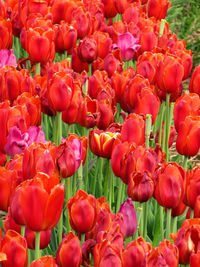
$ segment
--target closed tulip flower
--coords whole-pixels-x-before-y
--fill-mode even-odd
[[[85,37],[84,39],[79,42],[78,51],[82,60],[85,62],[91,63],[92,62],[97,58],[97,45],[96,40],[92,37]]]
[[[150,0],[148,3],[148,16],[150,17],[154,16],[156,18],[160,20],[160,19],[164,19],[167,13],[168,8],[170,8],[172,4],[167,0],[157,1],[159,0]]]
[[[64,185],[60,184],[55,180],[51,178],[47,175],[43,173],[38,173],[34,178],[29,180],[25,181],[18,186],[12,196],[11,205],[11,214],[13,218],[17,224],[26,225],[32,230],[37,232],[44,230],[51,229],[57,224],[61,214],[63,206],[64,200]]]
[[[27,244],[25,238],[23,237],[18,233],[13,230],[8,230],[4,236],[2,241],[1,248],[1,252],[6,254],[7,260],[1,262],[2,267],[14,267],[12,266],[19,267],[27,267],[28,259],[28,255]]]
[[[126,231],[126,237],[131,236],[136,232],[137,226],[137,221],[136,212],[132,201],[129,197],[126,201],[127,202],[122,203],[118,212],[122,214],[124,218],[124,222]]]
[[[79,167],[81,163],[82,157],[82,146],[81,142],[78,138],[76,139],[72,139],[72,141],[71,142],[66,139],[57,147],[56,154],[56,159],[59,170],[62,177],[65,178],[72,176]]]
[[[154,194],[155,198],[159,204],[160,205],[169,209],[177,207],[183,199],[184,195],[185,183],[185,171],[181,166],[176,163],[173,163],[169,162],[165,164],[162,167],[158,168],[154,175],[155,187],[155,192]]]
[[[178,153],[182,155],[184,155],[188,157],[190,156],[194,156],[199,153],[198,152],[200,147],[200,137],[199,139],[200,133],[200,116],[187,116],[183,122],[181,124],[178,133],[176,141],[176,148]]]
[[[2,18],[0,18],[0,37],[1,41],[0,46],[0,50],[3,49],[11,49],[12,47],[13,40],[12,33],[12,24],[10,20],[6,20]]]
[[[73,93],[73,79],[71,75],[64,72],[56,72],[50,80],[47,87],[48,91],[48,97],[49,103],[52,109],[60,112],[66,110],[70,105]]]
[[[111,158],[112,149],[115,141],[118,138],[120,138],[120,134],[119,133],[109,132],[104,132],[103,130],[99,130],[95,129],[96,130],[91,130],[89,134],[89,143],[91,151],[96,155],[100,157]]]
[[[173,110],[174,116],[174,124],[177,132],[179,131],[181,123],[184,122],[184,121],[187,116],[198,115],[200,114],[200,99],[198,95],[199,94],[193,93],[186,94],[186,93],[184,94],[176,100],[174,107],[174,112]]]
[[[198,166],[197,166],[193,168],[192,169],[187,171],[186,176],[186,184],[184,198],[183,200],[186,205],[193,209],[195,209],[194,208],[196,204],[197,198],[200,194],[200,167]]]
[[[199,65],[195,67],[192,74],[190,81],[189,88],[189,90],[191,93],[195,93],[199,95],[200,97],[200,65]]]
[[[163,60],[160,61],[158,68],[156,80],[156,86],[162,91],[170,94],[178,91],[183,79],[184,73],[184,68],[179,58],[175,56],[166,54]]]
[[[17,186],[19,182],[17,175],[17,172],[15,171],[5,169],[5,167],[0,167],[0,210],[7,211],[10,204],[10,198],[12,194]]]
[[[129,115],[128,115],[125,120],[122,126],[121,133],[121,138],[122,142],[128,141],[129,142],[133,142],[137,144],[137,145],[141,145],[144,144],[145,140],[145,121],[144,116],[138,115],[134,113],[133,113]]]
[[[85,192],[81,190],[78,190],[75,195],[75,196],[71,198],[68,202],[67,207],[69,212],[70,220],[71,227],[77,232],[82,234],[86,233],[92,229],[95,224],[96,220],[96,212],[97,214],[96,207],[96,200],[94,196],[90,195],[89,195]]]
[[[31,62],[36,63],[46,64],[49,60],[53,61],[55,54],[55,50],[54,37],[55,33],[51,28],[47,29],[37,28],[33,28],[35,29],[30,29],[26,31],[25,36],[25,48],[29,55]]]
[[[65,238],[64,237],[59,247],[56,256],[56,262],[59,266],[60,267],[77,267],[81,266],[82,258],[82,253],[80,245],[80,242],[77,236],[73,235],[75,234],[71,232],[69,232]]]
[[[58,267],[58,265],[57,265],[55,260],[53,256],[49,255],[41,257],[40,258],[35,260],[31,263],[29,267]]]

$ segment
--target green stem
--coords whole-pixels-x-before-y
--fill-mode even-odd
[[[88,65],[89,70],[88,75],[90,78],[92,75],[92,64],[90,62]]]
[[[166,162],[170,161],[169,160],[169,151],[168,153],[169,145],[168,147],[169,139],[170,131],[171,121],[170,110],[171,109],[173,113],[173,106],[172,104],[171,106],[172,108],[170,108],[170,100],[170,94],[167,93],[166,98],[166,143],[165,141],[166,149],[165,147],[166,155]]]
[[[44,119],[45,133],[46,139],[48,142],[49,138],[49,133],[48,128],[49,130],[48,121],[48,115],[47,114],[43,114]]]
[[[78,171],[78,179],[79,189],[85,190],[84,189],[83,174],[82,168],[83,170],[82,165],[82,163],[81,163],[79,168]]]
[[[113,191],[113,175],[111,167],[111,163],[109,160],[110,166],[109,167],[110,171],[108,172],[110,172],[109,183],[109,205],[112,212],[112,205]]]
[[[164,31],[164,29],[166,21],[165,19],[161,19],[160,29],[159,34],[159,38],[163,35]]]
[[[58,238],[59,244],[60,244],[62,240],[63,226],[63,210],[62,210],[60,218],[58,224]],[[62,184],[65,184],[65,179],[62,178],[61,181]]]
[[[141,213],[140,227],[140,236],[144,236],[144,211],[145,213],[144,208],[144,203],[141,203],[141,211],[142,215]]]
[[[103,158],[100,157],[99,159],[98,166],[99,164],[98,169],[98,177],[97,181],[98,187],[97,185],[98,192],[98,196],[101,197],[102,195],[102,183],[103,179],[102,174]]]
[[[100,159],[102,158],[98,157],[97,158],[96,164],[95,173],[92,180],[92,190],[91,191],[93,196],[95,196],[96,190],[96,181],[99,179],[97,178],[99,171],[99,167]]]
[[[159,137],[158,142],[161,147],[162,141],[162,128],[163,118],[165,106],[165,103],[163,102],[161,103],[160,112],[160,117],[159,132]]]
[[[66,192],[66,202],[67,204],[71,196],[70,185],[70,178],[67,178],[65,182]],[[71,228],[69,218],[69,213],[67,208],[67,232],[69,232]]]
[[[40,63],[36,63],[36,75],[40,75],[41,71],[41,68]]]
[[[107,170],[104,183],[104,191],[107,202],[109,203],[109,193],[110,187],[109,189],[109,184],[110,176],[109,178],[110,170],[110,161],[108,158],[107,163]]]
[[[166,233],[166,238],[169,239],[170,238],[171,226],[171,209],[167,209],[167,218]]]
[[[25,234],[25,225],[21,225],[21,236],[23,236],[24,238]]]
[[[184,156],[183,168],[184,168],[186,172],[187,170],[187,165],[188,157],[186,156]]]
[[[149,148],[149,142],[151,127],[151,119],[152,115],[148,114],[146,115],[146,119],[145,134],[145,140],[146,148]]]
[[[172,217],[172,233],[176,233],[177,231],[177,221],[178,217],[176,216],[177,217]]]
[[[194,217],[194,209],[191,209],[190,218],[191,219],[195,218]]]
[[[27,265],[28,267],[31,263],[31,251],[32,250],[28,249],[28,265]]]
[[[143,230],[144,238],[146,241],[147,233],[147,226],[148,212],[148,202],[149,201],[143,203],[143,205],[144,213],[143,211],[144,221],[143,219],[144,226]]]
[[[35,259],[38,259],[40,256],[40,232],[36,232],[35,235]]]
[[[164,214],[163,207],[161,206],[159,206],[160,210],[160,226],[161,240],[165,239],[164,238],[164,231],[163,227],[164,219]]]

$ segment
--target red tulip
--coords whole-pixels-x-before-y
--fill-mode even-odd
[[[0,50],[3,49],[11,49],[12,47],[13,40],[12,33],[12,25],[10,20],[6,20],[2,18],[0,18],[0,41],[1,39],[0,46]]]
[[[15,223],[15,222],[11,215],[10,208],[9,209],[7,215],[4,221],[4,231],[6,232],[9,230],[13,230],[19,233],[20,235],[21,231],[21,225]],[[35,248],[35,238],[36,234],[35,232],[31,230],[26,226],[25,229],[25,237],[27,244],[28,248],[34,250]],[[51,237],[51,230],[40,231],[40,249],[43,249],[47,247],[50,241]]]
[[[96,221],[96,200],[93,195],[89,195],[85,192],[81,190],[78,190],[75,195],[75,196],[69,199],[67,206],[69,213],[71,226],[76,232],[81,233],[85,233],[91,230],[93,227]]]
[[[28,258],[27,245],[25,238],[23,237],[18,233],[12,230],[8,230],[4,236],[2,242],[1,246],[2,244],[1,252],[6,254],[7,260],[1,262],[2,267],[14,267],[12,266],[19,267],[26,267],[28,262]]]
[[[193,209],[194,209],[197,198],[200,194],[200,167],[198,166],[197,166],[192,169],[187,171],[186,176],[186,185],[185,189],[184,200],[183,200],[185,204]]]
[[[56,256],[56,262],[59,266],[60,267],[77,267],[81,266],[82,257],[82,253],[80,245],[80,242],[77,236],[76,236],[71,232],[69,232],[67,236],[64,238],[59,246]]]
[[[116,16],[117,15],[117,11],[115,7],[115,1],[113,0],[104,0],[102,1],[104,5],[104,16],[107,18],[111,18]]]
[[[110,38],[108,33],[99,31],[95,31],[93,35],[92,35],[95,40],[96,40],[97,48],[97,56],[103,59],[104,59],[109,52],[112,44],[112,39]]]
[[[97,55],[97,45],[96,40],[92,37],[85,37],[84,39],[79,42],[78,48],[78,52],[80,56],[80,57],[83,61],[84,62],[91,63],[96,59]]]
[[[33,178],[36,174],[36,173],[41,172],[48,174],[49,176],[53,176],[54,173],[58,171],[55,162],[55,157],[56,149],[55,145],[49,142],[50,143],[34,143],[31,145],[24,151],[23,164],[22,168],[24,180]]]
[[[60,111],[61,112],[67,109],[70,105],[73,93],[73,84],[74,82],[72,76],[63,72],[56,72],[50,80],[47,86],[49,103],[52,109],[56,111]]]
[[[128,141],[129,142],[133,142],[137,144],[137,145],[141,145],[144,144],[145,140],[145,120],[143,116],[132,113],[133,114],[128,115],[124,122],[122,126],[121,133],[121,138],[122,142]]]
[[[37,28],[32,29],[26,30],[25,35],[25,48],[29,55],[31,62],[36,63],[46,64],[49,60],[53,61],[55,54],[55,50],[54,37],[55,33],[54,32],[51,28],[47,29]]]
[[[194,253],[191,254],[190,259],[190,267],[200,267],[200,249],[196,254]]]
[[[72,25],[74,25],[77,30],[77,38],[82,39],[91,33],[92,28],[91,25],[92,20],[91,15],[88,11],[87,13],[84,8],[80,6],[73,11],[72,16]]]
[[[39,257],[41,258],[35,260],[31,263],[29,267],[58,267],[58,266],[55,261],[54,257],[49,255],[50,256],[46,255],[48,256]]]
[[[184,68],[180,60],[180,59],[175,56],[166,54],[163,60],[161,60],[158,68],[156,80],[156,84],[158,88],[162,91],[166,93],[170,93],[177,92],[177,91],[181,85],[184,74]]]
[[[200,116],[187,116],[183,122],[181,124],[178,133],[176,141],[176,148],[178,153],[182,155],[189,156],[194,156],[199,153],[198,152],[200,147],[200,137],[199,139],[200,133]]]
[[[116,245],[112,245],[109,241],[106,240],[98,244],[94,247],[94,266],[96,267],[105,266],[110,267],[114,265],[114,266],[118,267],[122,267],[123,265],[122,252],[121,248]]]
[[[171,2],[170,2],[167,0],[157,1],[159,0],[150,0],[148,3],[148,16],[151,17],[153,16],[158,19],[164,19],[167,13],[168,7],[169,9],[172,5]]]
[[[129,177],[134,170],[135,172],[135,160],[132,155],[134,150],[136,146],[135,143],[124,142],[116,145],[113,149],[111,156],[111,166],[113,171],[116,176],[121,178],[124,183],[128,184],[128,181]]]
[[[192,93],[198,93],[196,94],[200,95],[200,65],[198,65],[198,67],[197,65],[193,71],[190,81],[189,87],[189,91]]]
[[[192,253],[197,253],[199,249],[200,243],[200,219],[189,219],[184,221],[181,227],[176,234],[172,234],[170,235],[176,246],[178,247],[179,251],[179,263],[184,265],[189,264]]]
[[[10,204],[10,198],[15,189],[18,184],[18,180],[17,173],[16,171],[8,170],[3,167],[0,167],[0,210],[7,211]]]
[[[193,62],[192,55],[192,51],[190,50],[184,50],[178,49],[180,50],[176,50],[175,54],[181,59],[182,64],[184,68],[184,73],[183,80],[186,80],[190,75],[192,68]]]
[[[68,50],[74,48],[76,45],[77,36],[77,32],[75,28],[67,23],[66,24],[63,20],[61,23],[62,24],[56,25],[54,26],[55,34],[55,48],[56,52],[61,53],[65,52],[65,50]]]
[[[184,195],[185,183],[185,170],[180,166],[176,163],[169,163],[171,162],[165,164],[156,171],[154,175],[155,185],[155,197],[158,203],[162,206],[168,208],[168,209],[177,207],[183,199]]]
[[[72,139],[72,141],[71,142],[66,139],[57,147],[56,154],[56,159],[59,170],[62,177],[65,178],[72,176],[79,167],[81,163],[82,157],[82,145],[80,139],[76,138],[78,139]]]
[[[51,229],[57,224],[61,214],[63,206],[64,200],[64,185],[60,184],[55,180],[51,178],[47,175],[43,173],[38,173],[34,178],[29,180],[25,181],[18,186],[12,196],[11,205],[10,204],[12,216],[16,223],[28,226],[31,230],[36,231],[40,231],[44,230]]]
[[[174,107],[174,124],[177,132],[179,131],[181,124],[185,119],[188,116],[195,116],[200,114],[200,100],[199,96],[195,93],[191,93],[187,94],[186,93],[184,94],[176,100]]]

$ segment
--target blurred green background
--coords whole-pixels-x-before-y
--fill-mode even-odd
[[[170,30],[176,34],[178,38],[179,39],[186,40],[187,44],[186,45],[186,49],[188,50],[192,50],[193,56],[193,68],[198,65],[200,64],[200,0],[171,0],[172,6],[168,11],[167,14],[166,19],[170,26]]]

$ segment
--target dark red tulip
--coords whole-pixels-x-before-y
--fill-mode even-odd
[[[168,162],[161,167],[157,169],[154,175],[155,185],[155,191],[154,195],[156,199],[159,204],[160,205],[169,209],[177,207],[183,199],[184,195],[185,183],[185,170],[180,166],[176,163],[172,162]]]

